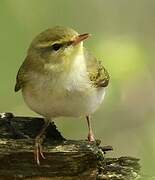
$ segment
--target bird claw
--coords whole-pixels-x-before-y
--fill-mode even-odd
[[[89,132],[87,137],[89,142],[94,142],[95,141],[95,137],[93,133],[91,132]]]
[[[40,145],[40,154],[42,158],[42,159],[46,159],[43,153],[43,147],[44,146]]]
[[[43,148],[41,144],[42,139],[40,138],[36,138],[35,141],[35,145],[34,156],[38,166],[39,164],[40,166],[40,157],[42,157],[42,159],[46,159],[43,153]]]

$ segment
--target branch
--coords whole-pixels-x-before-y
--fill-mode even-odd
[[[38,133],[42,126],[44,122],[42,118],[19,117],[15,117],[10,113],[1,113],[0,118],[0,179],[28,179],[26,178],[34,179],[45,178],[43,179],[58,180],[64,179],[66,180],[79,179],[83,180],[100,179],[107,180],[111,179],[120,180],[129,180],[138,179],[140,169],[139,160],[135,158],[129,157],[111,158],[107,158],[105,153],[110,150],[112,150],[112,146],[100,146],[100,141],[98,140],[94,143],[90,143],[87,141],[81,140],[77,141],[73,140],[66,140],[60,133],[57,129],[53,122],[51,123],[46,132],[46,138],[44,142],[44,150],[46,158],[45,160],[41,160],[41,165],[37,166],[33,156],[34,144],[34,138]]]

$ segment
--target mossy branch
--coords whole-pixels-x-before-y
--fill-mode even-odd
[[[107,180],[111,179],[120,180],[128,180],[139,179],[140,177],[139,173],[140,169],[139,161],[137,158],[129,157],[111,158],[107,158],[105,153],[110,150],[112,150],[111,146],[100,146],[100,142],[99,140],[94,143],[90,143],[87,141],[81,140],[77,141],[73,140],[66,140],[60,133],[57,129],[53,122],[51,123],[46,132],[46,136],[44,146],[44,150],[46,159],[41,161],[41,165],[37,166],[33,156],[34,142],[34,138],[37,134],[41,128],[44,122],[42,118],[20,117],[16,117],[11,113],[1,113],[0,122],[0,179],[8,180],[17,179],[32,179],[41,180],[39,179],[62,180],[60,179],[69,180],[79,179],[83,180],[100,179]]]

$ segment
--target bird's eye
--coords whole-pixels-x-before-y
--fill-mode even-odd
[[[52,45],[52,49],[55,51],[58,51],[62,46],[62,44],[59,44],[57,43]]]

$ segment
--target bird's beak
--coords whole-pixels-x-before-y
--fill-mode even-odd
[[[86,39],[91,36],[89,33],[85,33],[85,34],[78,35],[73,41],[72,45],[74,46],[78,44],[82,41]]]

